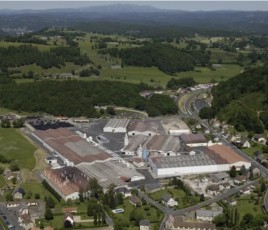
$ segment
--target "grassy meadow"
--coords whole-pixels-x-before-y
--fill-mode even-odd
[[[35,163],[34,152],[37,149],[31,143],[20,134],[18,130],[11,128],[6,129],[2,128],[0,128],[0,143],[1,155],[13,160],[17,160],[20,167],[21,168],[25,168],[31,170],[35,167]]]

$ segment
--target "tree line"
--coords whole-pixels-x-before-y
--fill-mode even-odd
[[[93,106],[105,106],[109,105],[114,106],[121,106],[146,111],[151,116],[156,116],[168,114],[177,114],[177,108],[175,102],[168,95],[154,95],[149,99],[147,100],[139,95],[139,92],[145,89],[151,89],[147,84],[139,84],[139,85],[121,82],[99,81],[94,81],[84,82],[75,80],[61,81],[55,81],[45,80],[47,81],[19,84],[12,82],[0,85],[0,106],[20,111],[33,112],[45,112],[57,116],[62,115],[72,117],[86,116],[87,117],[100,117],[100,113]]]
[[[51,48],[50,51],[40,51],[38,48],[31,45],[22,45],[17,47],[13,46],[10,46],[6,48],[0,47],[0,66],[2,70],[11,67],[17,67],[36,63],[36,65],[40,66],[45,69],[51,68],[52,67],[56,67],[60,68],[60,67],[65,65],[65,62],[72,62],[78,65],[84,65],[90,62],[89,58],[85,55],[81,55],[79,47],[68,46]]]
[[[212,89],[213,100],[212,107],[201,109],[200,114],[201,118],[205,118],[209,119],[216,116],[220,119],[226,121],[235,127],[239,131],[253,131],[256,133],[263,133],[264,128],[268,128],[267,116],[268,114],[268,83],[267,79],[268,69],[268,65],[249,70],[220,84]]]
[[[112,48],[98,51],[101,53],[105,54],[107,53],[114,57],[123,59],[122,60],[123,65],[127,65],[149,67],[156,66],[160,70],[168,74],[173,75],[178,72],[189,71],[194,70],[195,65],[199,64],[201,65],[205,65],[209,63],[209,57],[208,53],[200,50],[186,50],[178,49],[172,46],[167,44],[157,43],[148,43],[141,47],[122,49]]]

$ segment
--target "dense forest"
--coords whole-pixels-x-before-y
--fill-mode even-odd
[[[53,67],[60,67],[65,65],[65,62],[72,62],[78,65],[84,65],[90,62],[89,58],[85,55],[81,55],[79,47],[68,46],[51,48],[49,52],[47,51],[41,52],[38,48],[31,45],[22,45],[17,47],[11,46],[7,48],[0,48],[0,65],[1,69],[11,67],[15,67],[27,65],[36,63],[36,65],[40,66],[45,69]]]
[[[172,79],[168,81],[166,88],[168,89],[172,89],[185,88],[193,86],[196,84],[197,84],[194,79],[190,77],[185,77],[187,78],[182,78],[178,79],[172,78]]]
[[[191,51],[181,50],[174,47],[170,45],[158,43],[148,43],[143,46],[135,48],[120,49],[114,48],[101,50],[100,53],[108,53],[112,56],[121,58],[123,65],[127,65],[149,67],[156,66],[160,70],[168,74],[175,74],[176,72],[189,71],[193,70],[195,65],[199,64],[201,65],[205,65],[209,63],[209,55],[204,51],[199,50]]]
[[[210,118],[217,116],[220,120],[224,120],[233,125],[239,131],[245,131],[243,130],[253,131],[257,133],[263,133],[264,128],[268,129],[268,80],[268,65],[249,70],[237,76],[219,84],[219,85],[213,88],[212,93],[214,98],[212,103],[212,107],[202,109],[199,115],[203,118]]]
[[[47,81],[19,84],[13,82],[7,77],[0,77],[2,84],[0,84],[0,106],[20,111],[35,112],[44,112],[55,115],[96,117],[100,116],[93,106],[107,105],[128,107],[149,112],[149,116],[155,116],[169,114],[176,114],[177,110],[175,103],[169,96],[163,95],[153,95],[148,101],[139,95],[139,91],[150,88],[144,84],[136,85],[128,83],[113,82],[107,81],[94,81],[86,82],[71,80],[59,82],[60,81]]]

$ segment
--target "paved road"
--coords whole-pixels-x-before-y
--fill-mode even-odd
[[[206,107],[209,107],[210,106],[205,100],[199,99],[195,99],[193,102],[193,107],[198,113],[202,108]]]

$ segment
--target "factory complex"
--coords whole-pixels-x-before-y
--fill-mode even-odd
[[[252,164],[242,157],[229,147],[219,143],[210,143],[201,133],[197,134],[191,134],[188,127],[184,122],[175,118],[162,120],[156,119],[139,120],[119,119],[112,119],[108,121],[89,123],[85,129],[81,128],[81,123],[78,125],[61,127],[60,123],[51,127],[46,123],[45,127],[31,126],[31,133],[34,140],[45,148],[50,155],[47,159],[49,166],[41,175],[61,196],[64,200],[71,199],[77,199],[81,188],[85,193],[92,178],[96,178],[105,190],[112,183],[117,187],[127,187],[134,184],[137,186],[140,182],[144,184],[147,179],[146,174],[140,173],[139,168],[149,172],[155,179],[168,177],[221,172],[229,171],[233,165],[238,171],[243,165],[248,169]],[[112,147],[113,145],[117,146],[119,142],[124,147],[118,151],[114,151]],[[95,127],[95,135],[90,135],[84,130],[89,130]],[[117,138],[116,141],[112,139],[113,135]],[[100,127],[98,131],[96,127]]]

